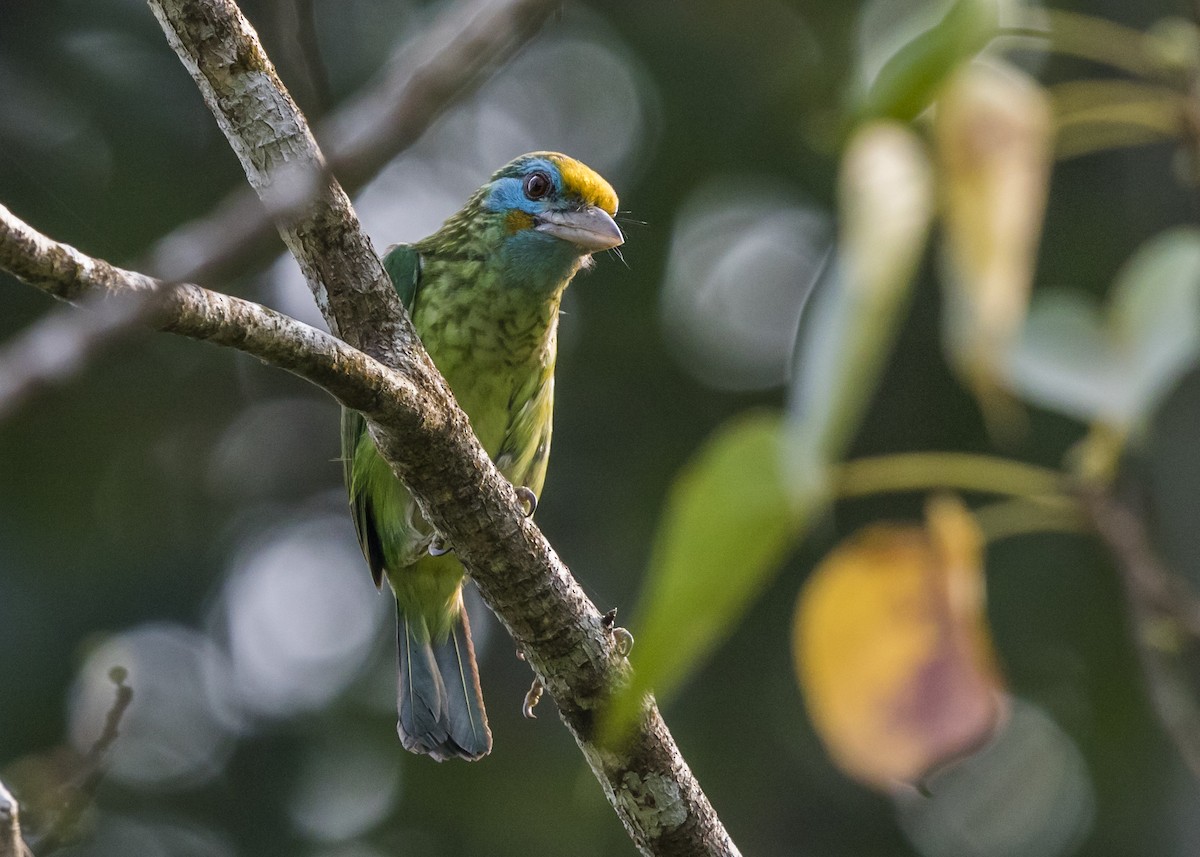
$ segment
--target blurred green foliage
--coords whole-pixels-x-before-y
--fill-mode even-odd
[[[76,854],[487,855],[630,853],[631,847],[563,728],[518,714],[529,675],[494,622],[475,623],[497,750],[477,766],[439,765],[403,753],[394,735],[392,642],[355,549],[341,491],[335,405],[293,378],[228,352],[142,334],[105,354],[71,383],[43,394],[0,430],[0,722],[0,773],[23,794],[35,830],[39,795],[64,776],[55,747],[86,749],[103,724],[108,659],[126,660],[136,702]],[[782,404],[783,391],[716,390],[664,335],[659,303],[676,213],[695,191],[716,180],[746,188],[750,206],[764,182],[811,209],[835,213],[838,149],[866,91],[874,114],[912,116],[956,59],[977,50],[980,28],[961,11],[975,4],[754,0],[681,3],[574,2],[485,93],[449,116],[360,205],[378,246],[424,235],[496,166],[527,148],[564,148],[611,178],[628,213],[627,267],[607,258],[571,288],[562,327],[555,448],[538,521],[601,608],[620,605],[623,617],[656,608],[635,603],[672,478],[719,424],[752,406]],[[96,255],[133,266],[158,235],[205,211],[242,180],[236,163],[144,5],[123,0],[7,0],[0,11],[0,200],[39,229]],[[1000,541],[988,550],[989,620],[1010,689],[1065,735],[1056,745],[1095,796],[1078,842],[1041,843],[1044,853],[1190,855],[1200,842],[1200,793],[1155,720],[1129,638],[1120,582],[1099,547],[1086,537],[1038,535]],[[899,812],[830,767],[807,722],[787,651],[794,596],[809,568],[841,536],[874,519],[919,518],[922,497],[895,494],[836,505],[735,626],[713,630],[729,637],[682,687],[664,712],[689,762],[744,854],[938,854],[920,825],[937,807]],[[1197,191],[1176,179],[1174,145],[1162,144],[1071,159],[1056,165],[1034,288],[1068,286],[1101,302],[1136,247],[1195,216]],[[934,265],[923,264],[913,285],[913,302],[848,454],[994,450],[976,405],[944,362]],[[313,0],[323,71],[302,58],[293,0],[247,0],[243,5],[303,108],[321,112],[324,73],[334,102],[349,95],[438,8],[395,0]],[[1200,583],[1200,549],[1188,511],[1200,502],[1189,443],[1200,405],[1194,373],[1175,383],[1131,458],[1138,491],[1171,564]],[[1038,408],[1004,454],[1054,467],[1087,430],[1081,422]],[[237,282],[207,284],[299,313],[312,312],[287,260]],[[0,340],[34,321],[49,307],[34,291],[2,278]],[[1181,9],[1160,0],[1134,5],[1105,0],[1072,8],[1142,29]],[[1047,83],[1109,73],[1085,60],[1020,50],[1014,57]],[[902,56],[893,37],[910,17],[936,29]],[[745,532],[745,561],[775,553],[778,542]],[[1048,753],[1028,741],[1016,756],[1034,771]],[[999,794],[981,810],[1002,821],[1009,806]],[[813,272],[796,272],[795,302],[802,302]]]
[[[646,586],[640,598],[641,611],[631,625],[640,631],[630,659],[635,671],[633,681],[611,713],[613,729],[625,729],[643,694],[650,689],[665,702],[734,627],[809,524],[824,497],[814,492],[798,492],[787,479],[788,427],[780,414],[754,411],[736,416],[720,428],[679,475],[664,506],[663,516],[649,560]]]
[[[1015,354],[1017,382],[1026,396],[1088,421],[1099,421],[1121,432],[1140,430],[1163,398],[1194,365],[1200,345],[1200,231],[1182,227],[1152,238],[1135,253],[1117,276],[1111,288],[1106,311],[1101,313],[1092,301],[1077,291],[1047,289],[1035,303],[1022,341]]]
[[[956,0],[941,20],[909,42],[887,61],[863,98],[857,112],[858,121],[874,118],[888,118],[906,121],[916,118],[933,100],[944,81],[963,62],[982,50],[994,36],[998,26],[997,3],[992,0]]]

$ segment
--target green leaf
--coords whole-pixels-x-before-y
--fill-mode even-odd
[[[1086,297],[1061,290],[1043,294],[1035,302],[1020,340],[1008,358],[1009,380],[1015,390],[1030,401],[1087,421],[1098,421],[1126,431],[1137,428],[1200,354],[1200,230],[1188,227],[1171,230],[1147,241],[1127,264],[1114,283],[1106,315]]]
[[[997,12],[994,0],[958,0],[940,22],[905,45],[884,65],[857,110],[857,121],[883,117],[908,121],[920,114],[934,99],[942,84],[957,67],[984,48],[997,30]]]
[[[614,702],[607,725],[613,738],[630,723],[646,690],[653,690],[661,701],[670,697],[737,623],[751,601],[768,582],[802,534],[821,498],[814,492],[803,496],[785,484],[781,459],[786,452],[787,424],[781,414],[761,411],[739,415],[720,428],[675,480],[657,534],[637,618],[631,625],[637,641],[630,658],[635,669],[634,681]]]

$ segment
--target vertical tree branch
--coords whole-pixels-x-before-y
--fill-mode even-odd
[[[325,162],[305,118],[279,80],[252,27],[232,2],[179,2],[175,0],[149,0],[170,44],[196,83],[241,164],[252,189],[269,203],[278,204],[277,199],[309,200],[302,218],[277,223],[280,234],[302,269],[320,309],[335,334],[391,366],[402,366],[413,357],[407,345],[415,338],[394,291],[340,184],[325,172]]]
[[[304,84],[309,96],[309,113],[319,118],[329,111],[333,101],[328,73],[322,57],[315,12],[315,0],[278,0],[275,5],[277,25],[287,31],[282,43],[294,65],[304,77]]]

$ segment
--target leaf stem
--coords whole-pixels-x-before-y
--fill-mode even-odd
[[[1124,71],[1136,77],[1153,78],[1162,70],[1146,49],[1148,37],[1140,31],[1114,22],[1092,16],[1060,10],[1041,9],[1014,26],[1004,26],[998,29],[997,35],[1019,41],[1049,39],[1051,52],[1086,60]]]
[[[987,543],[991,544],[1004,539],[1025,535],[1041,533],[1091,533],[1091,527],[1077,504],[1064,497],[1054,499],[1059,502],[1046,502],[1051,498],[1023,498],[998,501],[976,509],[974,515]]]
[[[979,454],[936,452],[915,452],[864,458],[846,462],[834,470],[832,482],[835,495],[840,498],[860,497],[892,492],[925,491],[943,488],[1030,498],[1044,498],[1053,502],[1071,502],[1065,488],[1066,476],[1062,472],[1034,465]]]

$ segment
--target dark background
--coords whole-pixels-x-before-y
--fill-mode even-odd
[[[127,665],[136,696],[78,855],[592,855],[633,853],[627,838],[548,702],[535,722],[519,715],[530,674],[491,617],[474,622],[496,750],[479,765],[439,764],[403,753],[394,732],[391,615],[358,556],[339,481],[336,405],[306,384],[240,355],[159,334],[136,334],[0,426],[0,766],[35,816],[38,778],[53,777],[55,747],[88,748],[113,697],[107,667]],[[571,2],[511,66],[392,165],[358,202],[377,247],[428,234],[495,168],[526,149],[561,149],[596,167],[619,190],[629,241],[571,287],[562,325],[554,454],[537,520],[599,606],[633,611],[658,512],[673,474],[722,419],[754,404],[779,404],[798,300],[831,230],[838,141],[856,77],[896,47],[910,13],[931,24],[938,4],[756,1],[635,2]],[[238,165],[145,5],[137,0],[0,0],[0,201],[35,227],[88,253],[134,267],[158,236],[206,211],[243,180]],[[1200,846],[1199,791],[1155,721],[1137,669],[1117,577],[1100,549],[1085,537],[1038,535],[1000,542],[988,551],[989,616],[1011,690],[1057,726],[1055,747],[1072,761],[1067,832],[1021,817],[1019,794],[1045,761],[1035,752],[1009,769],[979,813],[1012,826],[1046,826],[1037,848],[986,854],[1186,855]],[[953,854],[904,831],[894,806],[839,776],[809,728],[789,657],[790,621],[799,582],[836,539],[874,518],[919,518],[921,498],[903,496],[845,504],[816,529],[726,644],[664,712],[685,755],[744,854]],[[1102,294],[1121,264],[1146,237],[1196,216],[1196,191],[1177,181],[1172,147],[1164,145],[1078,158],[1056,166],[1036,282]],[[937,287],[928,270],[853,452],[992,449],[977,407],[943,362]],[[315,0],[322,70],[304,61],[291,0],[247,0],[242,5],[301,105],[314,117],[361,86],[438,8],[392,0]],[[1164,551],[1188,575],[1200,568],[1194,439],[1200,387],[1186,380],[1154,422],[1138,466]],[[291,258],[266,259],[254,276],[208,284],[313,320],[316,314]],[[679,254],[727,252],[758,234],[780,245],[733,275],[699,283],[677,276]],[[1056,467],[1084,427],[1035,410],[1028,435],[1005,454]],[[0,276],[0,338],[26,327],[52,308],[45,296]],[[1158,1],[1079,4],[1076,9],[1142,27],[1190,6]],[[1077,61],[1019,58],[1047,82],[1097,72]]]

